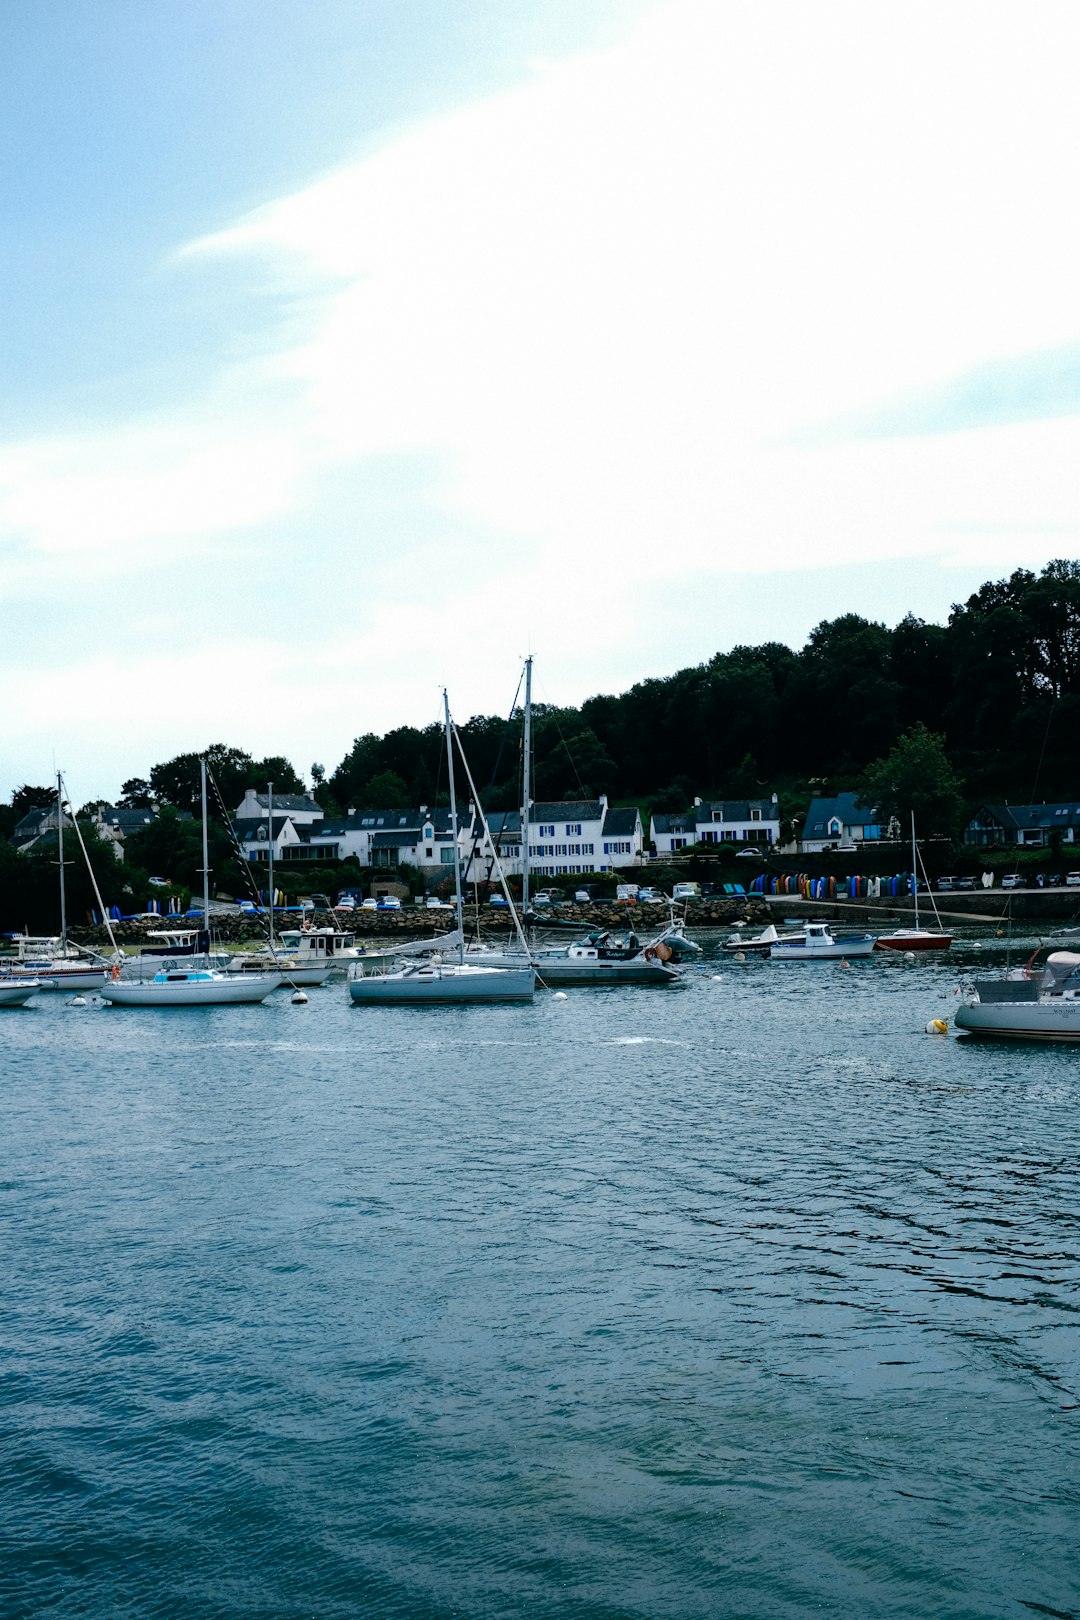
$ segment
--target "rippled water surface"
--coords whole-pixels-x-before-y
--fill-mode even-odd
[[[0,1615],[98,1618],[394,1617],[973,1617],[1080,1614],[1080,1396],[1077,1142],[1080,1052],[981,1044],[925,1034],[926,1020],[952,1012],[957,963],[741,964],[708,960],[674,990],[580,990],[524,1008],[352,1009],[340,984],[255,1008],[158,1011],[68,1007],[59,995],[0,1018],[3,1126],[0,1154]]]

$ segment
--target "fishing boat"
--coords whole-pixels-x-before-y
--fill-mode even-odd
[[[29,999],[39,990],[52,987],[37,978],[28,978],[6,977],[0,979],[0,1007],[24,1006]]]
[[[780,961],[844,960],[871,956],[876,942],[875,936],[870,934],[834,934],[826,922],[807,922],[803,929],[794,934],[780,936],[769,948],[770,959]]]
[[[443,699],[455,889],[457,960],[406,961],[399,967],[369,968],[363,961],[351,964],[347,986],[353,1003],[372,1005],[429,1005],[521,1002],[533,1000],[537,972],[527,958],[512,968],[465,960],[461,874],[453,747],[454,735],[446,690]],[[496,863],[507,903],[524,950],[526,941],[497,856]],[[488,830],[459,738],[458,749],[486,836]]]
[[[1026,1041],[1080,1041],[1080,953],[1072,951],[1051,951],[1041,971],[1030,966],[994,979],[978,979],[967,987],[965,999],[954,1015],[956,1028],[970,1035]]]
[[[914,926],[910,928],[901,928],[879,936],[877,940],[877,949],[903,952],[948,949],[952,943],[952,935],[941,931],[941,921],[931,889],[927,889],[938,924],[938,933],[920,927],[919,904],[918,859],[914,816],[912,812],[911,823],[912,863],[912,884],[914,904]]]
[[[283,982],[281,971],[232,974],[210,966],[207,958],[198,965],[193,957],[185,955],[157,962],[157,971],[148,977],[140,959],[123,967],[116,962],[100,992],[103,999],[113,1005],[133,1007],[197,1006],[261,1003]],[[210,914],[206,761],[200,761],[202,801],[203,917],[209,920]]]

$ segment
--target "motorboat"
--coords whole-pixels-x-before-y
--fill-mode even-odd
[[[871,956],[876,943],[876,936],[869,934],[833,934],[828,923],[810,921],[797,933],[779,937],[769,948],[770,959],[781,961],[845,960]]]
[[[594,931],[583,941],[576,941],[566,946],[531,946],[527,948],[470,946],[465,959],[469,963],[508,970],[532,966],[542,984],[554,987],[591,984],[671,984],[681,977],[672,963],[672,947],[662,938],[644,948],[633,934],[620,939],[606,931]]]
[[[780,937],[774,925],[770,924],[757,935],[746,935],[739,925],[721,944],[721,950],[726,953],[747,954],[768,954],[772,946],[777,943]]]
[[[232,974],[257,974],[276,971],[286,983],[293,987],[315,987],[323,984],[335,970],[335,961],[307,962],[300,959],[264,949],[256,952],[241,951],[230,953],[223,970]]]
[[[1042,970],[1018,969],[1000,978],[975,980],[967,989],[966,998],[953,1017],[956,1028],[967,1034],[1004,1039],[1041,1041],[1080,1041],[1080,952],[1056,950],[1049,955]]]
[[[669,926],[652,942],[654,946],[663,944],[670,949],[670,961],[677,963],[702,955],[702,947],[687,936],[685,918],[673,916]]]
[[[0,977],[0,1007],[23,1006],[39,990],[50,987],[37,978],[21,977]]]
[[[912,852],[912,888],[914,903],[914,926],[910,928],[900,928],[878,937],[876,949],[906,952],[948,949],[952,943],[952,935],[941,931],[941,921],[931,889],[927,888],[938,924],[938,932],[920,928],[918,860],[914,818],[912,813],[911,828]]]
[[[281,972],[257,974],[227,974],[210,968],[162,967],[150,978],[123,978],[119,972],[102,987],[100,994],[105,1001],[118,1006],[150,1007],[249,1004],[262,1002],[283,982]]]
[[[424,961],[404,963],[401,967],[388,971],[369,969],[361,962],[350,968],[348,988],[351,1000],[357,1003],[390,1005],[525,1002],[533,1000],[537,974],[531,965],[514,968],[491,967],[457,962]]]

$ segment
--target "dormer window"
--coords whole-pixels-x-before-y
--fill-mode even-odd
[[[842,824],[838,818],[834,817],[828,822],[828,831],[830,836],[839,836],[842,830]]]

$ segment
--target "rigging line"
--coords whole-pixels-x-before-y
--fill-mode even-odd
[[[549,705],[550,713],[574,774],[582,801],[586,801],[586,794],[576,764],[571,753],[559,721],[559,712],[556,704]]]
[[[241,848],[219,786],[208,762],[206,766],[207,778],[212,786],[235,855],[248,887],[253,895],[255,903],[259,904],[260,895],[250,871],[250,863],[245,857]],[[267,909],[268,948],[272,958],[288,984],[294,991],[300,988],[292,979],[279,960],[273,934],[274,897],[271,892]],[[268,818],[268,838],[273,839],[272,818]],[[208,915],[204,920],[207,932],[210,928],[210,920]]]
[[[118,960],[121,955],[111,925],[111,920],[105,907],[97,881],[74,809],[72,804],[72,820],[94,891],[113,950],[114,959]],[[58,771],[58,776],[64,787],[63,797],[72,800],[63,773]],[[64,816],[61,802],[60,819]]]
[[[1037,789],[1045,754],[1049,731],[1057,700],[1056,692],[1052,699],[1045,729],[1039,758],[1029,803],[1034,804]]]

